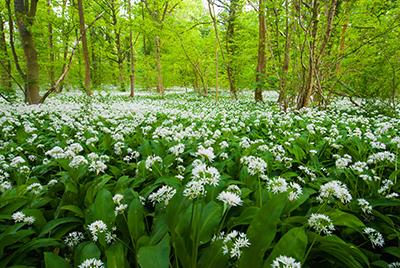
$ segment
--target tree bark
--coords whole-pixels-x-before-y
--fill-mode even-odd
[[[156,62],[157,80],[157,90],[162,96],[164,93],[164,89],[162,72],[161,55],[161,44],[160,37],[158,36],[155,37],[156,55]]]
[[[48,27],[48,31],[49,37],[48,35],[49,49],[49,76],[50,84],[53,85],[55,81],[55,75],[54,64],[55,60],[54,47],[53,36],[53,32],[52,17],[51,19],[52,13],[52,0],[47,0],[48,14],[49,18]]]
[[[130,97],[134,97],[135,93],[135,55],[133,39],[133,33],[131,25],[132,21],[131,13],[132,7],[131,0],[128,0],[128,4],[129,24],[130,22],[129,29],[129,48],[130,72]]]
[[[2,14],[0,14],[0,75],[1,73],[0,80],[0,84],[4,91],[11,93],[12,91],[11,65],[10,59],[8,54],[6,41],[5,30],[5,20]]]
[[[77,1],[78,5],[79,21],[80,25],[80,31],[82,38],[82,50],[85,68],[85,72],[84,87],[87,95],[90,96],[92,95],[91,85],[90,64],[89,52],[88,48],[86,32],[84,13],[83,0],[79,0]]]
[[[312,7],[312,14],[311,25],[312,29],[311,34],[311,39],[309,43],[309,62],[307,78],[305,87],[303,88],[298,97],[297,109],[300,109],[309,105],[314,85],[315,79],[315,59],[316,39],[318,28],[319,3],[319,0],[313,0]]]
[[[265,85],[266,62],[266,57],[265,53],[266,45],[266,19],[265,14],[266,8],[266,4],[265,0],[259,0],[258,20],[259,26],[259,32],[258,55],[258,62],[256,72],[256,82],[255,97],[255,101],[263,101],[262,92]]]
[[[287,91],[286,87],[287,81],[287,76],[289,68],[290,58],[291,36],[289,21],[289,0],[285,0],[285,11],[286,15],[285,28],[285,41],[284,58],[282,68],[282,74],[280,78],[280,84],[279,82],[280,90],[278,101],[278,102],[283,108],[286,111],[288,105],[287,96]]]
[[[37,0],[26,1],[22,0],[14,0],[14,7],[17,20],[17,24],[25,57],[26,63],[26,89],[25,87],[26,95],[26,101],[30,104],[38,104],[41,99],[39,92],[39,66],[36,49],[31,30],[31,28],[33,25],[36,13],[37,5]]]
[[[240,6],[239,0],[231,0],[230,2],[227,26],[226,37],[227,62],[227,73],[229,82],[230,92],[234,99],[237,99],[236,76],[233,60],[236,51],[235,42],[234,37],[235,39],[235,26]]]

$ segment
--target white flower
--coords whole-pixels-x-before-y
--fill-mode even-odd
[[[389,264],[388,267],[389,268],[400,268],[400,262],[393,262]]]
[[[288,199],[291,201],[293,201],[299,198],[302,194],[302,189],[300,185],[294,182],[290,182],[289,185],[288,190],[289,188],[289,194]]]
[[[185,149],[185,145],[181,143],[178,144],[170,148],[168,151],[175,155],[176,157],[183,153]]]
[[[102,261],[100,260],[94,259],[96,258],[90,258],[92,259],[87,259],[78,266],[78,268],[104,268],[104,265]]]
[[[32,216],[27,216],[24,218],[24,222],[28,224],[28,225],[32,225],[35,221],[36,219]]]
[[[223,191],[218,195],[217,199],[221,201],[225,204],[231,207],[240,206],[241,206],[243,202],[238,194],[228,191]]]
[[[312,213],[308,220],[308,225],[320,234],[323,233],[327,235],[330,235],[334,229],[335,229],[331,219],[326,215],[322,214],[318,214]]]
[[[172,199],[176,192],[176,189],[170,186],[166,185],[164,185],[155,192],[151,193],[148,198],[153,204],[154,205],[157,203],[163,203],[165,207],[166,206],[167,206],[170,200]]]
[[[98,235],[102,233],[106,233],[107,231],[107,226],[102,220],[98,220],[88,225],[88,228],[92,236],[93,241],[95,241],[95,243],[98,239]]]
[[[301,263],[297,261],[293,258],[292,257],[284,256],[281,255],[273,260],[271,267],[274,268],[301,268]]]
[[[221,141],[223,142],[219,142],[221,143],[219,144],[221,148],[221,149],[225,149],[229,147],[229,145],[227,141]]]
[[[367,214],[371,214],[372,212],[372,207],[367,200],[360,198],[358,199],[357,200],[358,204],[361,208],[363,212]]]
[[[187,197],[190,199],[195,199],[199,197],[204,196],[206,193],[203,182],[201,181],[191,180],[193,181],[191,181],[187,183],[183,192],[183,196]]]
[[[220,174],[218,170],[214,167],[209,167],[205,164],[201,162],[199,163],[198,164],[195,160],[193,163],[194,167],[192,171],[192,179],[202,181],[203,184],[208,184],[214,186],[218,185],[220,180]]]
[[[280,177],[275,177],[277,178],[267,179],[267,189],[275,194],[280,193],[286,192],[288,189],[288,185],[285,179],[284,179]]]
[[[30,184],[27,188],[27,190],[32,192],[33,193],[37,195],[37,194],[41,194],[39,193],[43,190],[43,186],[39,183],[34,183]]]
[[[267,163],[262,159],[258,157],[252,156],[245,156],[240,159],[242,164],[246,165],[250,175],[255,175],[259,174],[260,175],[265,173],[267,167]]]
[[[25,159],[19,156],[18,156],[14,158],[13,158],[10,164],[11,167],[18,167],[25,163],[26,162]]]
[[[247,237],[245,233],[239,232],[235,230],[234,230],[226,235],[222,231],[218,236],[214,236],[213,240],[212,241],[218,240],[222,240],[223,244],[222,249],[224,255],[228,255],[232,258],[238,259],[241,255],[242,249],[245,248],[249,247],[251,244]]]
[[[373,246],[373,247],[377,246],[379,247],[383,247],[384,243],[384,239],[381,233],[380,233],[374,229],[369,227],[367,227],[363,230],[363,234],[364,233],[367,235]]]
[[[80,155],[76,155],[76,157],[75,155],[69,164],[70,167],[76,169],[83,165],[87,165],[88,163],[88,162],[85,158],[85,157]]]
[[[388,151],[383,151],[385,152],[380,152],[373,154],[368,157],[368,164],[375,164],[381,162],[387,161],[388,162],[395,162],[396,160],[396,155]]]
[[[65,244],[69,247],[72,248],[79,244],[79,243],[85,239],[84,234],[81,232],[72,232],[68,234],[64,239]]]
[[[197,156],[201,156],[207,159],[211,162],[214,160],[215,156],[214,151],[212,147],[206,148],[199,146],[199,147],[196,154]]]
[[[352,197],[348,190],[346,185],[340,181],[336,180],[326,183],[320,187],[319,195],[316,199],[321,202],[321,203],[334,197],[338,198],[343,204],[350,202],[352,199]]]
[[[63,149],[58,146],[53,147],[51,150],[50,150],[45,153],[45,155],[48,155],[53,158],[58,159],[66,158],[67,155],[66,154]]]
[[[51,180],[46,184],[51,187],[52,186],[56,185],[58,182],[56,179],[53,179]]]
[[[152,156],[148,156],[145,162],[145,165],[146,169],[152,171],[152,167],[155,162],[163,163],[162,162],[162,161],[161,157],[153,155]]]
[[[24,213],[20,211],[13,213],[11,217],[12,217],[12,218],[16,223],[19,222],[23,222],[25,218],[26,217]]]

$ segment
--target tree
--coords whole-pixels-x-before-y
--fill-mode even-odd
[[[81,39],[82,41],[82,53],[84,61],[85,70],[85,74],[84,85],[85,91],[88,96],[92,95],[91,85],[90,66],[90,62],[88,46],[87,39],[85,24],[85,18],[84,13],[83,0],[78,0],[77,2],[78,6],[79,18],[80,33],[82,37]]]
[[[266,45],[266,17],[265,19],[266,4],[265,0],[259,0],[258,11],[259,34],[258,51],[258,60],[256,72],[256,82],[255,97],[255,101],[262,101],[263,99],[262,95],[262,91],[265,85],[266,67],[266,57],[265,53]]]
[[[9,93],[12,92],[11,64],[7,48],[6,35],[5,22],[5,18],[2,12],[0,10],[0,88],[0,93],[1,91]]]
[[[25,85],[26,101],[30,104],[38,104],[41,99],[39,92],[39,73],[40,67],[38,61],[38,56],[31,30],[34,23],[37,9],[38,0],[32,0],[28,1],[20,0],[14,0],[14,6],[17,24],[25,57],[26,67]]]

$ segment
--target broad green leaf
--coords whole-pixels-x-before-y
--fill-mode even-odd
[[[286,233],[278,242],[274,247],[266,262],[264,264],[264,268],[269,268],[275,258],[281,255],[288,256],[294,258],[298,261],[303,262],[304,257],[307,247],[308,242],[308,238],[305,232],[304,227],[296,227],[298,228],[293,228]]]
[[[135,244],[140,237],[145,234],[144,212],[144,209],[142,204],[137,193],[135,193],[135,197],[134,198],[131,202],[128,209],[128,228],[130,233],[131,239],[133,244]]]
[[[71,267],[69,263],[66,260],[59,256],[51,252],[45,252],[44,255],[45,263],[45,267],[48,268],[69,268]]]
[[[157,244],[158,245],[141,247],[139,250],[137,255],[139,266],[143,268],[155,268],[153,267],[162,268],[168,268],[170,265],[169,259],[170,249],[170,239],[168,234]]]
[[[110,268],[122,268],[127,267],[127,262],[126,262],[124,246],[120,243],[113,243],[106,251],[107,263],[107,267]]]

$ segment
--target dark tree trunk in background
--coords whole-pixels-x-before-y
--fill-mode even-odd
[[[77,1],[78,5],[79,18],[80,26],[80,31],[82,38],[82,45],[83,57],[85,68],[85,73],[84,86],[86,93],[88,96],[92,95],[91,86],[90,65],[89,51],[88,48],[86,31],[84,14],[83,1],[84,0],[79,0]]]
[[[161,57],[161,44],[160,37],[158,36],[155,37],[156,57],[156,62],[157,80],[157,90],[162,96],[164,93],[164,89],[162,72]]]
[[[289,0],[285,0],[285,11],[286,15],[285,26],[285,41],[284,58],[282,68],[282,73],[280,79],[279,85],[280,89],[278,102],[282,106],[284,110],[286,110],[288,105],[287,96],[287,76],[289,68],[290,58],[291,36],[289,21]]]
[[[30,104],[38,104],[41,99],[39,92],[39,67],[36,49],[31,30],[31,28],[33,25],[36,13],[37,5],[37,0],[26,1],[22,0],[14,0],[14,4],[15,12],[17,20],[17,24],[26,61],[26,75],[25,79],[26,83],[25,85],[26,97],[26,101]]]
[[[131,17],[132,7],[131,0],[128,0],[128,5],[129,25],[129,61],[130,71],[129,69],[130,76],[129,74],[130,80],[130,97],[134,97],[135,93],[135,55],[133,37],[133,33],[131,24],[132,22],[132,15]]]
[[[0,84],[3,89],[8,92],[12,92],[12,87],[11,68],[11,64],[7,49],[6,39],[5,32],[5,19],[1,13],[0,16]]]
[[[258,62],[256,72],[256,82],[255,97],[255,101],[262,101],[263,99],[262,95],[262,91],[265,85],[266,65],[266,57],[265,53],[266,45],[266,20],[265,15],[266,5],[265,0],[259,0],[258,20],[259,24],[259,32],[258,55]]]
[[[51,14],[52,16],[52,2],[51,0],[47,0],[48,14],[50,20],[48,24],[48,30],[49,38],[48,36],[49,48],[49,76],[50,84],[53,85],[55,81],[55,72],[54,68],[55,58],[54,51],[53,32],[53,28]]]

